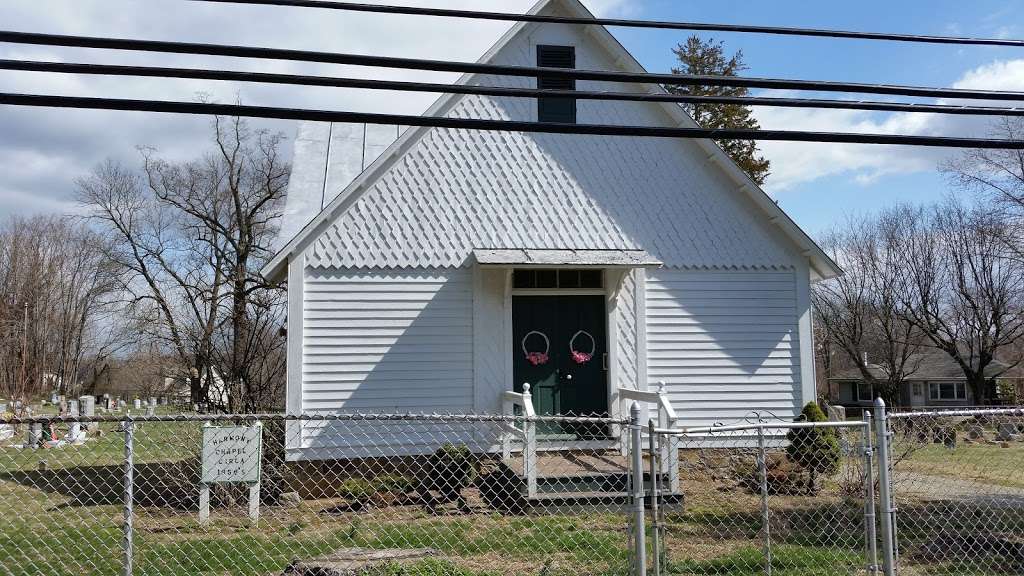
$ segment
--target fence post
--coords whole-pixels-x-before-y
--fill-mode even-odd
[[[863,416],[864,423],[862,444],[864,461],[864,473],[865,493],[864,497],[865,533],[867,548],[868,573],[873,575],[878,573],[877,524],[875,502],[874,479],[873,469],[874,465],[872,434],[873,433],[871,412],[865,410]]]
[[[878,450],[879,486],[881,513],[883,568],[885,576],[894,576],[896,572],[894,559],[893,502],[891,494],[892,482],[890,472],[888,427],[885,402],[882,398],[876,398],[874,405],[874,418],[877,437],[876,442]]]
[[[537,474],[537,444],[536,421],[531,418],[528,411],[524,416],[524,441],[523,456],[524,474],[527,480],[527,489],[528,497],[532,498],[536,496],[538,491]],[[523,400],[524,404],[530,404],[532,400],[529,383],[524,383],[523,388]]]
[[[761,507],[762,521],[764,533],[764,543],[765,573],[769,576],[772,574],[772,561],[770,521],[768,495],[768,488],[766,454],[766,443],[764,435],[764,425],[757,425],[758,442],[757,465],[758,466],[761,498]]]
[[[133,503],[134,481],[134,423],[130,417],[121,423],[124,431],[124,497],[123,548],[123,576],[133,576]]]
[[[639,403],[634,401],[631,405],[630,410],[629,427],[631,434],[631,449],[634,514],[634,546],[635,576],[646,576],[646,549],[644,475],[642,453],[642,430],[639,422],[641,409]]]
[[[661,576],[661,567],[660,534],[661,525],[659,517],[660,479],[661,473],[659,465],[660,456],[655,431],[656,427],[653,418],[648,421],[650,472],[650,500],[652,524],[652,537],[651,548],[653,559],[654,576]]]

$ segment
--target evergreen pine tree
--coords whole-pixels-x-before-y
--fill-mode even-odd
[[[681,63],[681,67],[672,69],[674,74],[734,76],[747,68],[743,61],[742,51],[738,51],[729,58],[725,56],[723,43],[709,39],[705,41],[695,35],[689,37],[686,42],[677,46],[673,51]],[[712,129],[760,129],[759,125],[748,106],[724,104],[683,104],[686,110],[700,127]],[[770,161],[760,155],[755,140],[718,140],[717,144],[758,184],[763,184],[770,172]],[[745,87],[715,86],[680,86],[666,86],[671,93],[702,96],[748,96],[750,91]]]

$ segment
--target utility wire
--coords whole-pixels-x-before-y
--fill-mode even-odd
[[[708,31],[874,40],[941,44],[1024,47],[1024,40],[941,36],[784,27],[620,19],[552,16],[431,8],[340,2],[329,2],[321,0],[191,0],[216,3],[318,8],[345,11],[446,17],[485,20],[563,24],[697,31]]]
[[[1024,149],[1024,140],[1016,141],[989,139],[796,131],[629,126],[512,121],[369,113],[252,106],[233,104],[199,103],[4,93],[0,93],[0,105],[157,112],[209,115],[224,115],[259,118],[432,127],[491,131],[671,138],[848,143],[902,145],[957,148]]]
[[[1017,92],[974,90],[817,81],[696,75],[636,73],[502,65],[391,57],[226,45],[76,36],[6,31],[0,31],[0,42],[55,46],[105,49],[297,61],[447,72],[532,77],[542,76],[583,80],[631,83],[652,83],[670,85],[733,86],[755,88],[864,93],[925,97],[1012,101],[1024,101],[1024,93]]]
[[[522,98],[561,97],[583,100],[661,102],[688,104],[716,104],[798,108],[843,109],[859,110],[993,116],[1024,116],[1024,107],[993,107],[866,101],[781,98],[753,96],[713,96],[655,93],[561,90],[395,81],[202,69],[111,65],[76,63],[27,61],[0,59],[0,70],[97,75],[195,79],[379,90],[442,93]]]

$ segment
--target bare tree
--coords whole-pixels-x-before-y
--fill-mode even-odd
[[[816,284],[812,293],[816,317],[828,340],[827,346],[838,348],[877,394],[893,405],[898,403],[901,384],[919,369],[919,351],[922,344],[922,333],[900,313],[902,304],[893,289],[902,265],[898,232],[888,217],[877,219],[852,219],[844,226],[829,233],[822,243],[844,270],[844,274],[834,279]]]
[[[53,390],[66,394],[78,393],[83,373],[90,371],[87,364],[117,347],[120,334],[118,318],[113,313],[112,301],[118,286],[118,270],[106,259],[107,243],[96,233],[68,218],[52,217],[38,217],[30,219],[12,219],[0,232],[0,389],[4,394],[21,399]]]
[[[279,388],[284,366],[273,362],[282,343],[277,331],[283,310],[281,289],[266,284],[257,272],[268,257],[290,169],[279,155],[282,135],[250,130],[241,118],[213,119],[213,151],[192,162],[171,162],[158,158],[154,150],[142,148],[143,170],[138,174],[109,162],[99,167],[92,176],[79,182],[80,197],[92,210],[93,217],[118,238],[112,257],[131,273],[124,286],[129,306],[156,338],[177,356],[190,383],[192,402],[215,404],[217,408],[233,411],[258,408],[268,400],[267,389]],[[226,403],[210,389],[219,376],[229,388]]]
[[[990,398],[987,381],[995,375],[989,368],[1000,353],[1024,338],[1024,315],[1020,312],[1024,298],[1024,268],[1007,246],[1008,223],[1004,215],[983,206],[967,206],[951,198],[944,203],[921,209],[902,208],[894,218],[893,226],[903,238],[902,258],[905,262],[897,290],[903,301],[902,309],[907,321],[919,328],[932,345],[946,352],[961,368],[977,403],[986,403]]]

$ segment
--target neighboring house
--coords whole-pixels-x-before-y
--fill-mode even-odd
[[[954,359],[941,350],[930,348],[910,357],[906,365],[913,368],[912,373],[903,381],[899,394],[899,407],[909,408],[930,407],[973,406],[980,404],[967,382],[962,370]],[[859,369],[854,367],[840,372],[830,378],[833,403],[849,407],[865,407],[872,405],[875,395],[870,385],[866,383]],[[1005,379],[1015,386],[1018,379],[1010,366],[997,360],[992,362],[985,370],[988,380],[988,397],[1000,403],[998,382]],[[885,380],[889,377],[881,365],[868,364],[873,378]]]
[[[533,405],[540,414],[622,415],[630,391],[660,389],[685,426],[735,420],[760,412],[791,419],[815,394],[809,289],[813,280],[837,276],[839,269],[792,220],[711,141],[543,134],[303,123],[297,137],[280,252],[263,269],[265,277],[288,286],[288,411],[491,413],[507,410],[508,393],[531,384]],[[425,115],[516,120],[693,127],[694,123],[676,103],[607,102],[444,95]],[[643,72],[641,65],[602,27],[520,22],[483,56],[480,62]],[[310,432],[289,443],[289,458],[321,458],[337,454],[326,435]],[[531,13],[592,17],[577,0],[544,0]],[[535,79],[468,75],[459,84],[535,87]],[[659,86],[579,81],[578,89],[641,92],[663,91]]]

